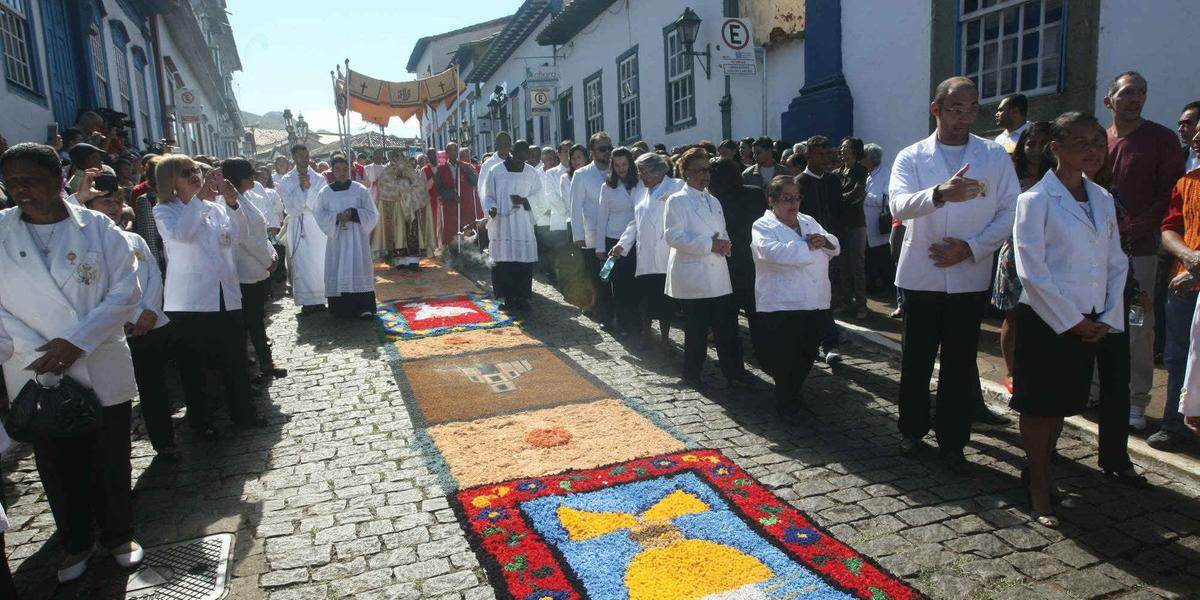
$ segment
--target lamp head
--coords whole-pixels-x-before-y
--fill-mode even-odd
[[[702,20],[690,7],[686,7],[684,12],[675,23],[676,30],[678,31],[683,45],[690,50],[693,46],[697,38],[700,25]]]

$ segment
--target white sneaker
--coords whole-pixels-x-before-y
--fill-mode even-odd
[[[1139,431],[1146,429],[1147,425],[1144,408],[1134,406],[1130,408],[1129,415],[1129,427],[1134,430]]]
[[[63,565],[57,572],[57,578],[60,583],[66,583],[79,578],[85,573],[93,550],[89,549],[88,551],[75,555],[67,557]]]
[[[842,363],[842,356],[836,351],[831,350],[825,354],[825,360],[826,364],[831,366]]]

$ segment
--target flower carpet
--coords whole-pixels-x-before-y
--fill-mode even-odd
[[[400,392],[418,430],[416,442],[446,488],[455,492],[450,501],[498,597],[524,600],[701,598],[706,599],[908,600],[924,596],[838,540],[778,497],[717,450],[699,448],[661,423],[657,415],[620,396],[559,353],[530,336],[487,295],[462,290],[469,281],[432,263],[438,289],[396,276],[377,313]]]

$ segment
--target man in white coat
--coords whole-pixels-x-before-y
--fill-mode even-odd
[[[609,322],[612,316],[611,286],[598,280],[602,261],[595,256],[598,248],[602,253],[605,247],[604,230],[605,223],[598,223],[599,201],[601,190],[608,172],[613,146],[610,136],[605,132],[597,132],[590,137],[588,145],[592,162],[577,170],[571,180],[570,201],[572,237],[576,246],[582,250],[584,266],[591,279],[596,290],[596,303],[591,313],[601,324]]]
[[[301,315],[323,310],[326,299],[324,287],[324,273],[326,236],[321,230],[315,218],[319,194],[328,184],[324,176],[312,168],[309,163],[309,150],[302,143],[292,147],[292,157],[296,166],[277,184],[287,212],[286,233],[291,264],[288,270],[292,278],[292,290],[294,301],[302,307]]]
[[[525,311],[530,309],[533,264],[538,261],[538,254],[530,199],[541,194],[541,179],[536,169],[526,164],[530,146],[523,140],[518,140],[513,146],[509,159],[491,169],[484,192],[484,209],[489,217],[489,254],[494,265],[492,271],[494,295],[505,300],[502,309]]]
[[[979,109],[978,90],[969,78],[953,77],[938,84],[930,109],[938,124],[935,133],[898,153],[892,172],[888,198],[894,217],[908,224],[897,270],[896,285],[904,290],[906,305],[903,339],[899,427],[902,437],[900,448],[905,455],[915,455],[930,427],[929,385],[935,360],[941,350],[935,429],[942,461],[954,472],[963,473],[968,466],[962,452],[970,436],[971,417],[980,397],[977,351],[980,323],[992,274],[992,255],[1012,232],[1019,185],[1011,159],[1002,146],[969,133]]]
[[[570,235],[567,229],[567,221],[566,206],[561,196],[561,178],[566,168],[559,163],[557,151],[551,147],[541,148],[541,161],[536,170],[541,180],[541,193],[537,198],[531,199],[535,221],[535,233],[538,243],[539,267],[552,283],[556,283],[555,259],[559,252],[568,241]]]

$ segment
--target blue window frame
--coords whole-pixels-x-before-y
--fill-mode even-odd
[[[28,0],[0,0],[0,41],[2,45],[5,81],[8,89],[34,99],[43,99],[42,84],[36,59],[36,40],[30,22],[31,8]]]

